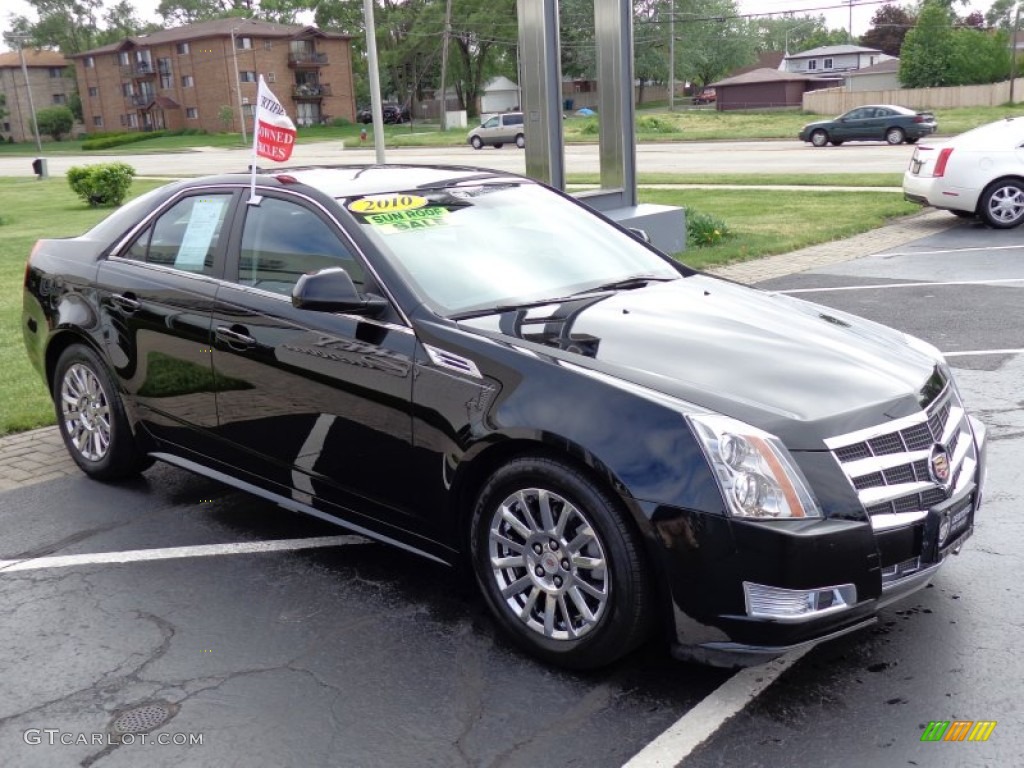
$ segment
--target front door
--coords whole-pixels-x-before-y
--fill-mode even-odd
[[[360,290],[365,284],[365,270],[335,222],[312,202],[298,196],[266,193],[259,205],[246,206],[234,235],[228,261],[229,279],[218,291],[214,313],[214,366],[219,382],[238,382],[238,387],[218,387],[218,433],[224,440],[225,460],[250,472],[252,481],[333,514],[388,532],[423,530],[410,514],[412,496],[407,480],[411,447],[411,390],[415,339],[410,329],[397,323],[342,314],[297,309],[291,304],[290,291],[301,274],[327,267],[345,267]]]

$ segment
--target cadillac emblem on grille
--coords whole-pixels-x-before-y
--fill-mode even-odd
[[[934,482],[943,486],[947,486],[951,478],[950,461],[949,456],[945,448],[941,445],[936,444],[932,450],[929,465],[930,473]]]

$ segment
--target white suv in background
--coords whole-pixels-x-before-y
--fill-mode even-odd
[[[946,210],[965,218],[979,216],[989,226],[1002,229],[1015,227],[1024,222],[1024,117],[1003,119],[966,132],[946,142],[918,146],[904,175],[903,188],[905,200]]]
[[[484,145],[492,145],[496,148],[500,148],[506,143],[513,143],[520,148],[525,148],[524,121],[523,112],[509,112],[490,116],[479,126],[471,130],[467,137],[468,142],[477,150],[481,149]]]

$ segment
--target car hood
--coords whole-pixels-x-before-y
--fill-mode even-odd
[[[830,126],[836,121],[832,120],[820,120],[805,124],[801,131],[805,132],[816,127],[825,127]]]
[[[777,434],[793,449],[820,450],[824,438],[877,424],[915,412],[935,395],[944,382],[940,355],[926,345],[888,327],[786,296],[759,291],[707,276],[699,275],[637,289],[586,296],[566,302],[459,321],[464,330],[546,351],[556,364],[571,362],[744,421]]]

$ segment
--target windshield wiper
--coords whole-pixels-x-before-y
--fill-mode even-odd
[[[666,277],[647,275],[637,275],[610,282],[581,291],[581,293],[589,293],[597,291],[604,291],[627,290],[644,287],[651,282],[665,282],[677,280],[678,276],[670,277]]]
[[[506,312],[554,304],[577,302],[584,298],[583,294],[595,293],[592,289],[579,294],[563,297],[548,298],[528,301],[495,305],[483,308],[455,313],[447,316],[456,321]]]

